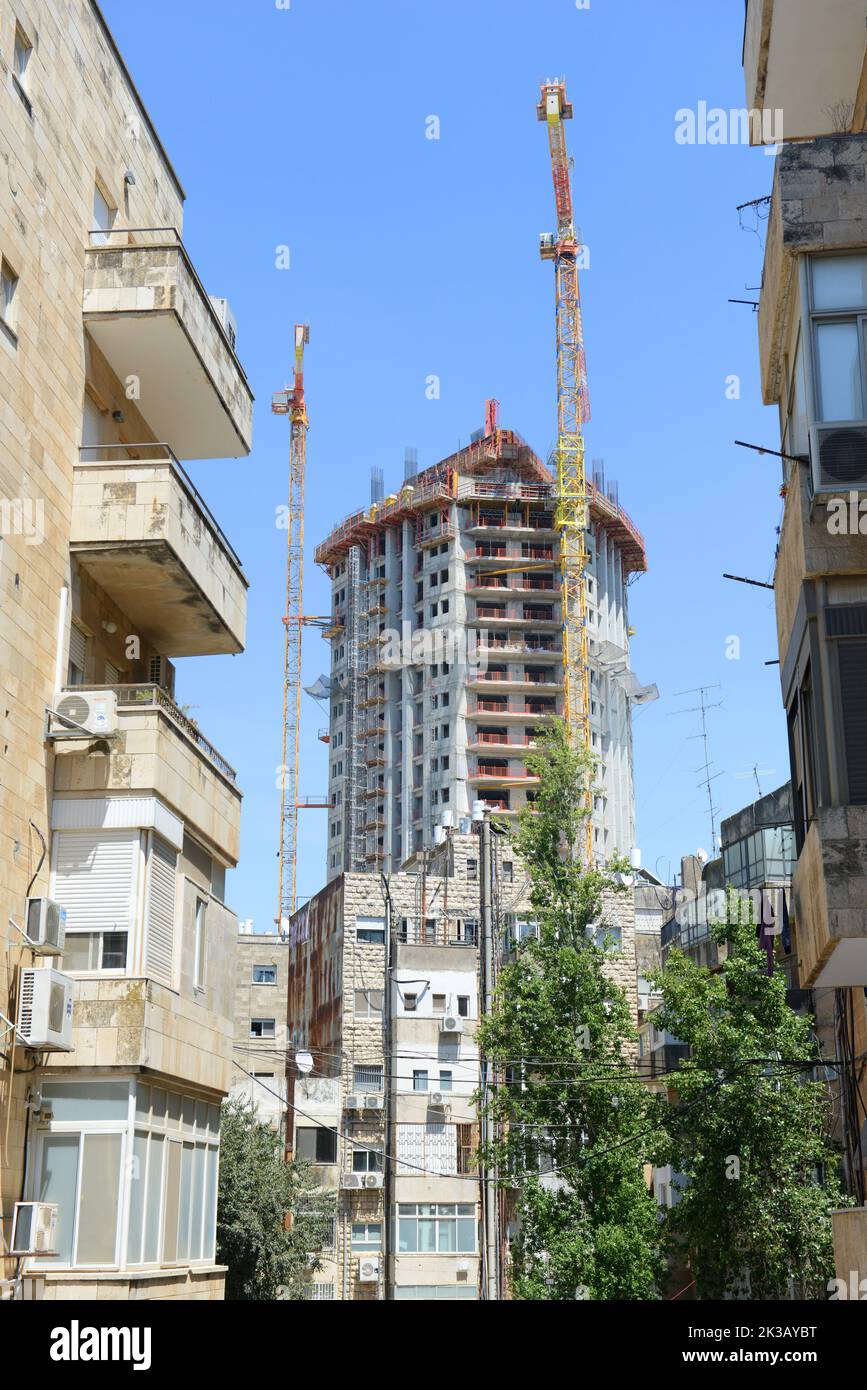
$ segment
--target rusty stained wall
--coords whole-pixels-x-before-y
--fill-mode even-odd
[[[305,1048],[313,1053],[317,1077],[339,1077],[342,1029],[343,877],[335,880],[292,916],[289,923],[289,974],[287,1016],[287,1035],[290,1049]]]

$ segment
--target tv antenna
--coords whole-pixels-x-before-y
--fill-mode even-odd
[[[699,694],[699,703],[695,706],[672,712],[673,716],[698,712],[701,717],[701,733],[688,737],[702,741],[704,756],[704,761],[696,771],[705,774],[697,785],[706,789],[711,832],[712,854],[716,858],[718,846],[716,828],[716,817],[720,808],[714,804],[712,782],[722,775],[722,772],[710,773],[714,763],[710,757],[707,718],[709,711],[722,706],[723,701],[709,703],[706,697],[709,691],[720,689],[719,684],[703,686],[675,693],[674,699],[687,694]]]

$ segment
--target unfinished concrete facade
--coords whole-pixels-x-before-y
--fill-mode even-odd
[[[0,872],[2,1060],[0,1079],[1,1278],[5,1295],[53,1298],[216,1298],[225,1279],[213,1258],[220,1101],[230,1088],[236,919],[225,903],[225,871],[237,862],[241,795],[233,769],[175,702],[172,657],[238,651],[243,647],[247,587],[239,561],[178,460],[246,454],[251,441],[252,395],[234,350],[231,323],[203,289],[180,239],[184,193],[94,0],[4,0],[0,7],[0,146],[9,193],[0,203],[2,456],[0,460],[0,679],[3,683]],[[28,1050],[17,1029],[22,967],[53,965],[72,981],[73,1051]],[[57,1205],[56,1254],[39,1260],[11,1255],[13,1204],[21,1198]],[[27,894],[53,899],[67,911],[63,956],[37,958],[21,930]]]
[[[563,712],[562,615],[555,485],[550,471],[514,432],[496,427],[447,460],[409,478],[399,492],[346,519],[317,547],[316,558],[332,578],[330,724],[322,736],[329,742],[328,878],[347,870],[396,869],[415,853],[432,848],[442,826],[460,827],[479,798],[509,816],[532,800],[536,781],[527,771],[525,759],[539,727]],[[631,705],[640,689],[629,667],[628,581],[647,567],[642,538],[598,473],[590,489],[587,583],[591,670],[591,752],[599,759],[593,817],[594,851],[603,862],[617,851],[630,855],[635,842],[632,767]]]

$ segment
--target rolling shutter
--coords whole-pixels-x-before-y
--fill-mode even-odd
[[[849,640],[838,643],[839,671],[844,743],[850,805],[867,805],[867,694],[867,642]]]
[[[117,831],[57,831],[54,835],[55,868],[53,896],[67,911],[66,931],[78,929],[93,931],[132,931],[136,893],[137,857],[140,837],[137,828]]]
[[[145,959],[145,973],[169,986],[173,986],[174,968],[175,893],[177,870],[177,852],[153,832],[150,838]]]

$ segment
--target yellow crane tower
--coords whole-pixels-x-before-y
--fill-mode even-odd
[[[590,750],[590,681],[585,570],[588,559],[586,536],[590,519],[582,427],[590,418],[578,275],[578,243],[574,226],[570,180],[570,167],[563,122],[572,117],[572,105],[567,101],[565,80],[543,82],[536,117],[547,124],[556,204],[557,231],[540,237],[540,257],[554,262],[555,276],[557,393],[556,496],[555,524],[559,533],[563,634],[564,719],[574,746]],[[585,789],[585,863],[588,868],[593,862],[593,777],[588,773]]]
[[[288,414],[290,419],[290,459],[287,540],[286,600],[284,617],[283,733],[280,777],[279,922],[293,914],[296,905],[299,748],[301,705],[301,657],[304,620],[302,613],[306,437],[309,423],[305,403],[303,376],[304,347],[309,341],[309,326],[296,324],[294,334],[295,363],[293,388],[274,394],[271,410],[277,414]]]

